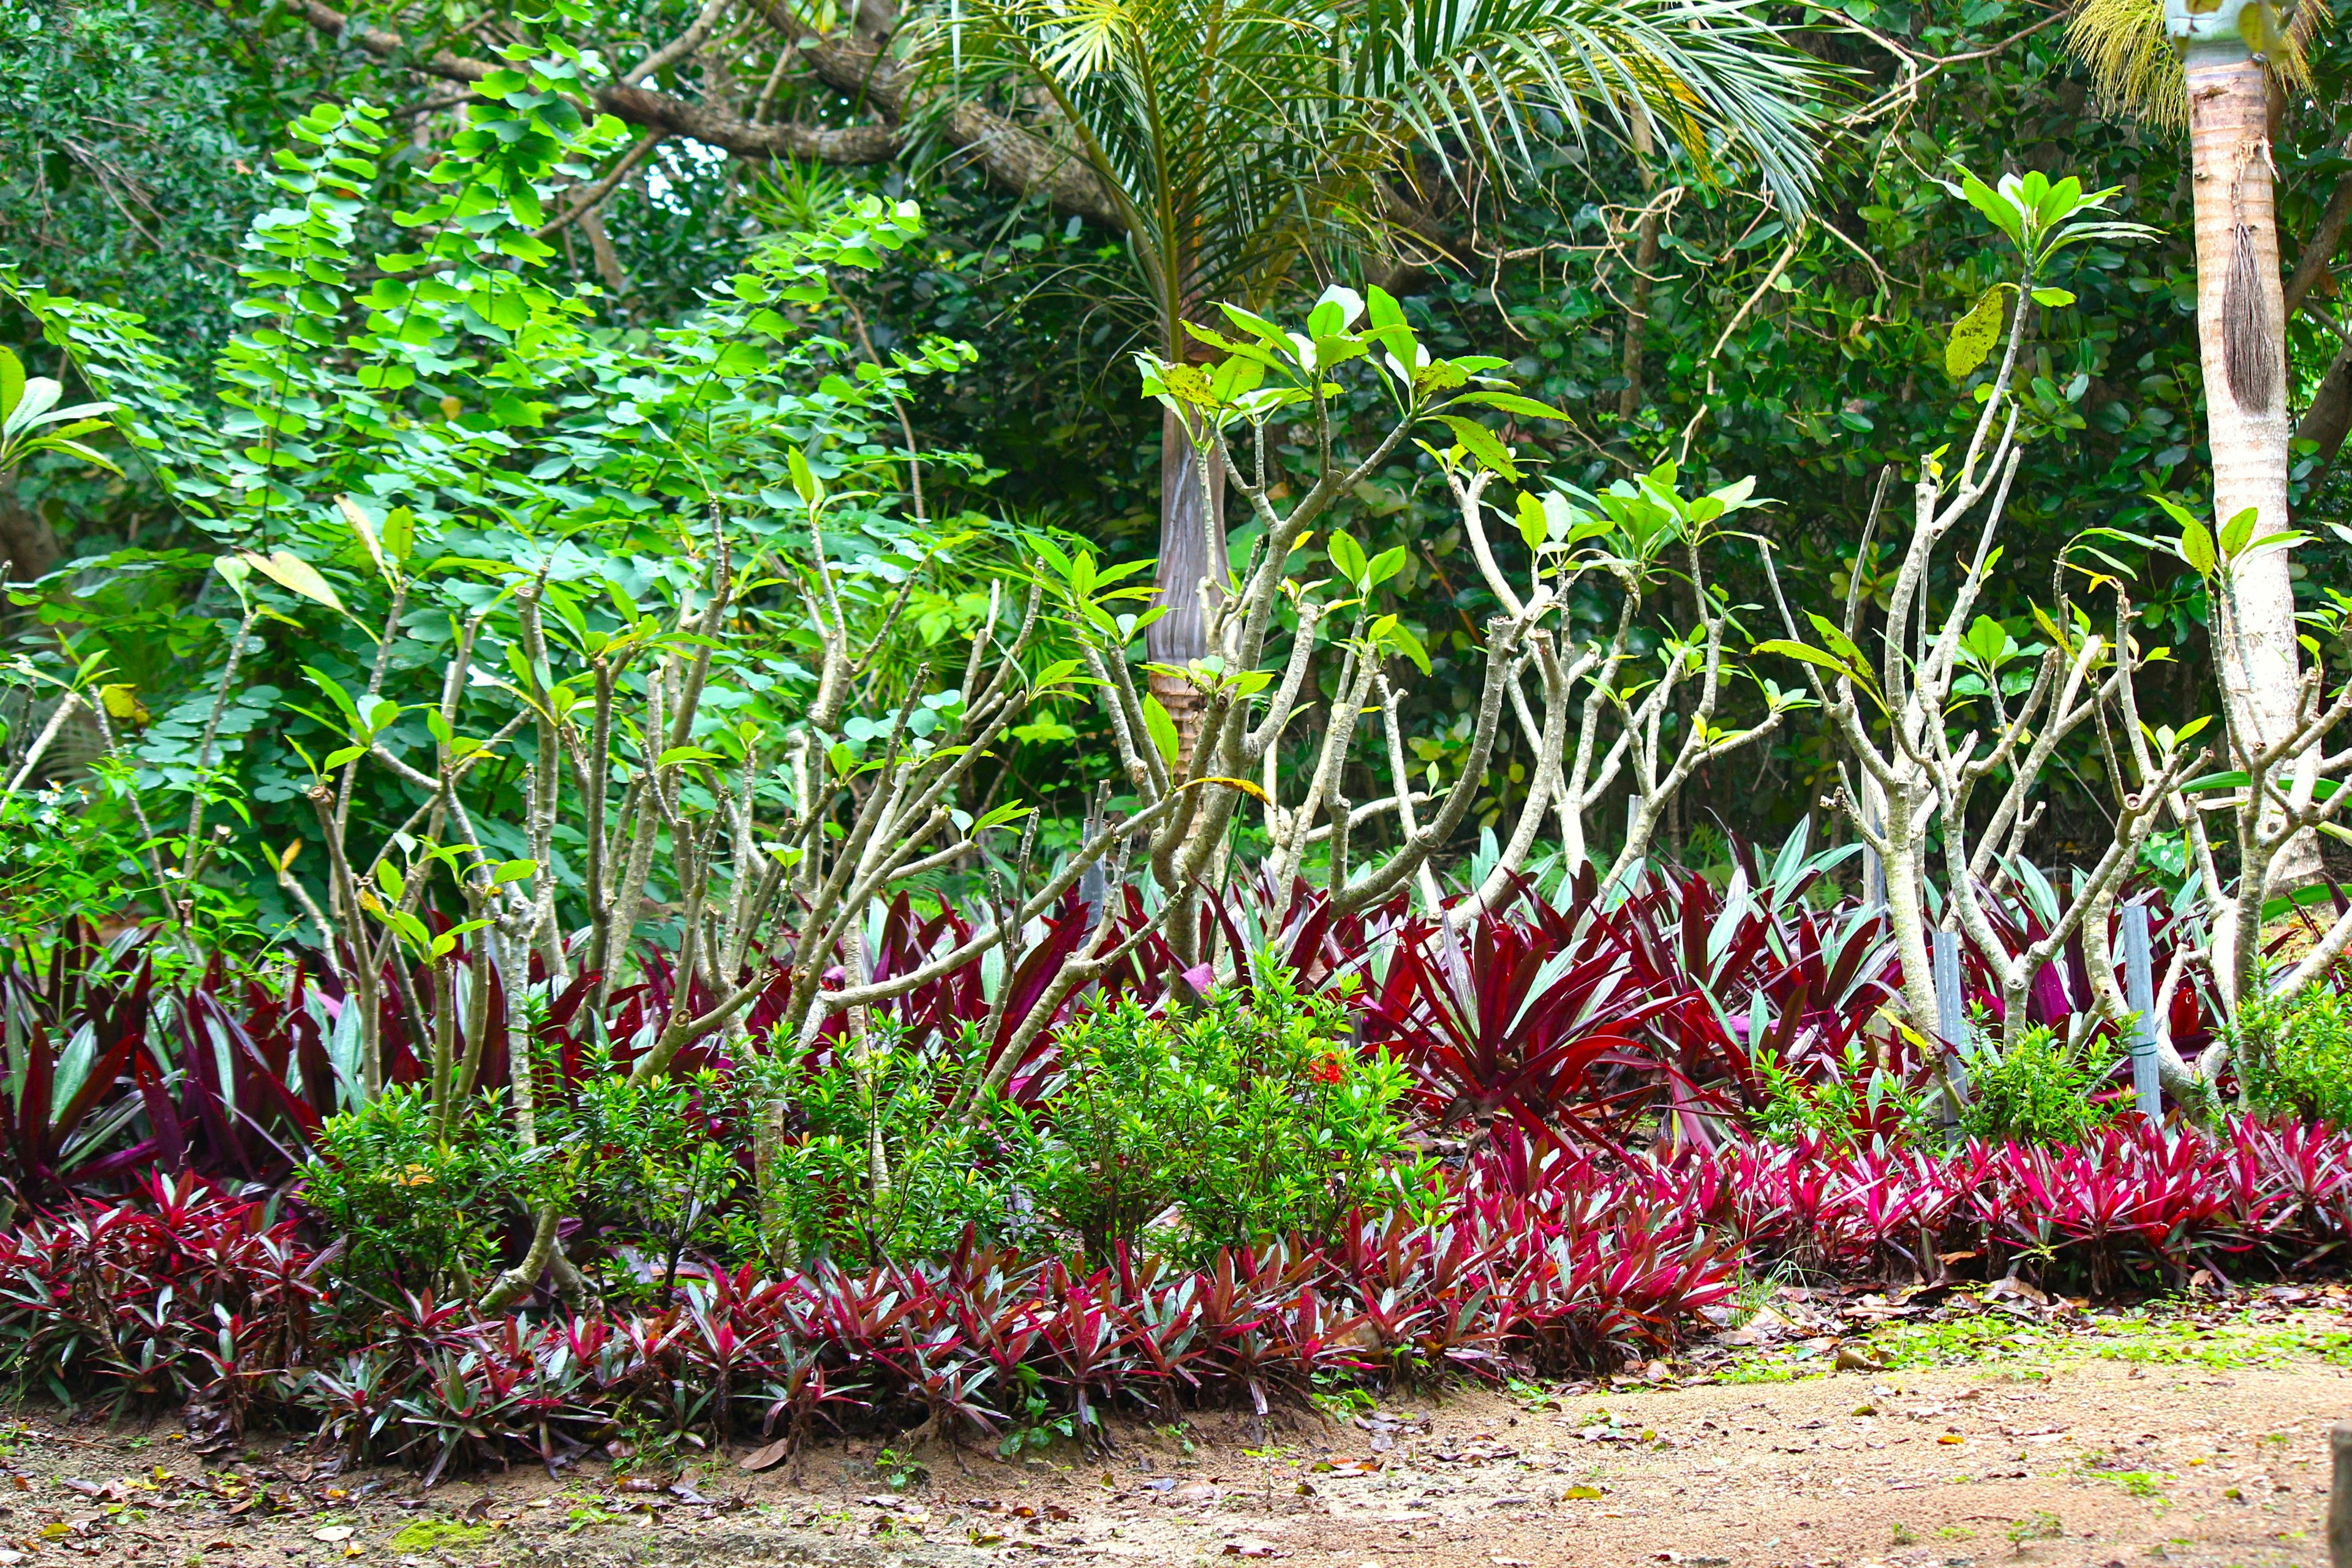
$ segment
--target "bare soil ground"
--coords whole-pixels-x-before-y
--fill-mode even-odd
[[[1785,1291],[1713,1342],[1610,1384],[1469,1390],[1281,1412],[1263,1433],[1242,1414],[1211,1414],[1172,1427],[1123,1426],[1108,1454],[1061,1444],[1013,1462],[980,1448],[927,1448],[914,1468],[872,1441],[820,1442],[793,1465],[746,1473],[738,1456],[709,1456],[645,1476],[595,1459],[551,1476],[537,1467],[465,1477],[424,1492],[401,1471],[332,1473],[300,1446],[277,1437],[202,1460],[174,1429],[69,1426],[37,1411],[19,1411],[0,1459],[0,1564],[82,1562],[236,1568],[320,1568],[353,1562],[417,1568],[652,1563],[975,1564],[1063,1558],[1176,1565],[1279,1557],[1300,1568],[1601,1568],[1656,1563],[1699,1568],[1958,1568],[1972,1564],[2324,1564],[2329,1425],[2352,1415],[2352,1297],[2337,1288],[2249,1295],[2126,1317],[2027,1297],[1895,1299]]]

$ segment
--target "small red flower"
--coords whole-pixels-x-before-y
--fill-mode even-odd
[[[1325,1085],[1336,1085],[1342,1081],[1345,1072],[1344,1065],[1337,1053],[1328,1053],[1309,1068],[1308,1076],[1311,1081]]]

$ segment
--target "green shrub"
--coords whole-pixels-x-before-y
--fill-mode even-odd
[[[452,1123],[448,1138],[443,1138],[423,1086],[391,1087],[364,1107],[329,1118],[305,1172],[302,1199],[350,1248],[339,1277],[380,1298],[397,1290],[475,1293],[497,1258],[499,1231],[524,1193],[524,1159],[513,1142],[509,1119],[497,1096],[485,1097]]]
[[[985,1071],[986,1055],[971,1026],[955,1047],[909,1047],[885,1021],[877,1019],[862,1074],[847,1050],[830,1048],[807,1059],[779,1052],[748,1065],[750,1117],[773,1116],[782,1124],[763,1134],[761,1242],[769,1251],[800,1261],[823,1254],[855,1266],[881,1258],[936,1256],[952,1248],[969,1226],[988,1242],[1025,1241],[1035,1232],[1034,1216],[1021,1198],[996,1137],[980,1121],[944,1114],[966,1082]],[[874,1181],[877,1134],[885,1182]]]
[[[626,1070],[593,1056],[572,1099],[546,1108],[540,1115],[540,1136],[562,1152],[589,1256],[626,1263],[632,1254],[656,1293],[667,1291],[689,1252],[729,1253],[734,1215],[731,1203],[743,1174],[735,1131],[740,1126],[740,1088],[732,1075],[707,1068],[688,1078],[632,1082]],[[636,1269],[625,1269],[603,1281],[609,1293],[637,1284]]]
[[[1250,992],[1220,991],[1191,1015],[1152,1015],[1128,1000],[1090,1013],[1060,1036],[1063,1083],[1044,1108],[1003,1108],[1012,1161],[1045,1212],[1094,1259],[1141,1238],[1153,1221],[1173,1208],[1183,1223],[1151,1238],[1158,1248],[1194,1260],[1222,1247],[1298,1233],[1326,1237],[1349,1209],[1389,1203],[1423,1184],[1426,1173],[1396,1163],[1408,1128],[1398,1111],[1410,1075],[1384,1053],[1367,1060],[1349,1046],[1342,1001],[1330,994],[1302,995],[1292,974],[1277,971]]]
[[[2248,1101],[2256,1109],[2269,1114],[2294,1114],[2352,1129],[2352,1002],[2333,986],[2314,984],[2282,1005],[2257,996],[2242,1010],[2237,1028],[2238,1067]]]
[[[2057,1143],[2075,1142],[2116,1117],[2117,1103],[2095,1101],[2093,1096],[2107,1074],[2108,1064],[2095,1058],[2089,1044],[2063,1041],[2046,1026],[2025,1030],[2014,1044],[2003,1049],[1988,1042],[1980,1045],[1969,1068],[1969,1096],[1960,1119],[1967,1132],[1987,1141]]]
[[[39,942],[77,916],[95,922],[135,915],[145,879],[138,860],[140,839],[120,798],[107,786],[88,785],[51,790],[27,790],[0,797],[0,947]],[[14,763],[0,761],[0,785],[5,785]]]
[[[1932,1130],[1937,1114],[1937,1094],[1932,1089],[1915,1089],[1872,1059],[1861,1040],[1848,1043],[1843,1059],[1826,1070],[1802,1072],[1787,1068],[1769,1049],[1759,1052],[1752,1063],[1762,1092],[1759,1105],[1748,1115],[1751,1125],[1766,1137],[1787,1143],[1801,1137],[1827,1137],[1849,1147],[1859,1141],[1864,1129],[1892,1125],[1915,1137]]]

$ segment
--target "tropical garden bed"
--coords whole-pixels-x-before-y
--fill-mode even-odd
[[[241,321],[201,390],[130,312],[0,278],[93,402],[0,354],[1,459],[141,468],[209,543],[153,567],[193,576],[186,605],[27,595],[38,629],[8,671],[0,1346],[18,1393],[68,1417],[181,1424],[173,1454],[276,1470],[109,1479],[53,1542],[96,1550],[161,1505],[333,1520],[333,1479],[393,1465],[422,1488],[535,1469],[581,1529],[614,1525],[618,1497],[719,1522],[737,1473],[908,1478],[978,1463],[1101,1479],[1113,1500],[1246,1504],[1244,1488],[1141,1464],[1213,1427],[1273,1520],[1390,1463],[1528,1468],[1496,1421],[1609,1444],[1675,1383],[1707,1424],[1826,1363],[1903,1398],[1943,1350],[2029,1360],[2062,1320],[2167,1298],[2305,1314],[2239,1355],[2271,1409],[2270,1361],[2336,1368],[2352,1209],[2352,1027],[2338,981],[2352,911],[2316,847],[2351,803],[2324,612],[2282,713],[2264,598],[2303,536],[2163,496],[2054,550],[2048,604],[1990,615],[2025,458],[2082,426],[2043,362],[2077,321],[2065,279],[2158,237],[2111,189],[2037,172],[1956,180],[1986,257],[1975,302],[1941,337],[1952,438],[1911,460],[1908,522],[1883,468],[1842,589],[1781,561],[1758,482],[1672,455],[1586,484],[1536,478],[1528,429],[1569,419],[1381,287],[1333,285],[1288,315],[1222,305],[1134,363],[1179,500],[1157,586],[1074,530],[980,507],[982,459],[919,449],[908,406],[974,357],[960,342],[872,336],[844,285],[926,241],[921,208],[894,195],[809,193],[689,310],[646,328],[553,270],[547,205],[624,152],[596,58],[538,34],[478,73],[420,206],[374,194],[402,148],[383,109],[338,99],[295,122],[247,244]],[[1777,845],[1684,831],[1699,793],[1782,744],[1811,750],[1813,795]],[[1349,531],[1399,463],[1468,555],[1442,616],[1398,605],[1414,556]],[[2210,715],[2131,596],[2143,575],[2195,596],[2220,677]],[[201,681],[111,680],[158,618],[205,658]],[[1060,1494],[999,1530],[975,1502],[944,1511],[968,1547],[1035,1547]],[[528,1518],[475,1512],[377,1542],[424,1556]],[[887,1500],[856,1528],[923,1536]],[[310,1531],[348,1547],[380,1519]]]

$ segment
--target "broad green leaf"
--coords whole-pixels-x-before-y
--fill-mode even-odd
[[[1752,654],[1779,654],[1824,669],[1851,679],[1855,673],[1846,663],[1832,654],[1801,643],[1785,639],[1770,639],[1753,645]]]
[[[1517,505],[1517,521],[1523,540],[1531,550],[1544,543],[1549,534],[1549,517],[1541,501],[1531,493],[1523,491],[1518,494]]]
[[[805,506],[814,507],[822,504],[824,495],[823,484],[813,471],[804,454],[795,447],[788,454],[788,465],[791,480],[795,492]]]
[[[1166,765],[1172,771],[1176,764],[1179,750],[1179,735],[1172,719],[1155,695],[1146,691],[1142,700],[1143,718],[1150,738]]]
[[[1964,639],[1964,645],[1970,653],[1982,662],[1992,663],[2000,659],[2010,643],[2010,635],[2002,624],[1988,616],[1979,615],[1969,629]]]
[[[1431,662],[1422,640],[1401,620],[1394,616],[1385,616],[1376,625],[1376,632],[1381,641],[1403,653],[1426,678],[1432,673]]]
[[[1031,815],[1036,809],[1017,802],[1000,804],[972,823],[969,831],[973,836],[992,830]]]
[[[0,420],[5,420],[13,413],[22,397],[26,381],[26,375],[22,363],[14,353],[4,348],[0,348]]]
[[[1475,404],[1494,407],[1499,411],[1522,416],[1566,422],[1570,416],[1534,399],[1511,392],[1481,390],[1464,394],[1452,400],[1456,404]]]
[[[1361,546],[1345,531],[1335,531],[1328,541],[1327,552],[1334,566],[1351,584],[1362,588],[1365,584],[1368,562]]]
[[[2219,560],[2211,534],[2200,521],[2184,515],[2181,519],[2181,534],[2178,548],[2180,558],[2202,577],[2210,577]]]
[[[2247,507],[2231,518],[2222,527],[2219,542],[2221,554],[2223,559],[2234,560],[2242,554],[2252,539],[2259,520],[2259,508]]]
[[[1809,617],[1832,653],[1850,666],[1866,679],[1871,667],[1859,647],[1836,625],[1819,614],[1809,612]]]
[[[1498,438],[1484,426],[1467,418],[1442,415],[1434,417],[1454,434],[1457,444],[1486,467],[1506,479],[1515,481],[1520,478],[1520,470]]]

